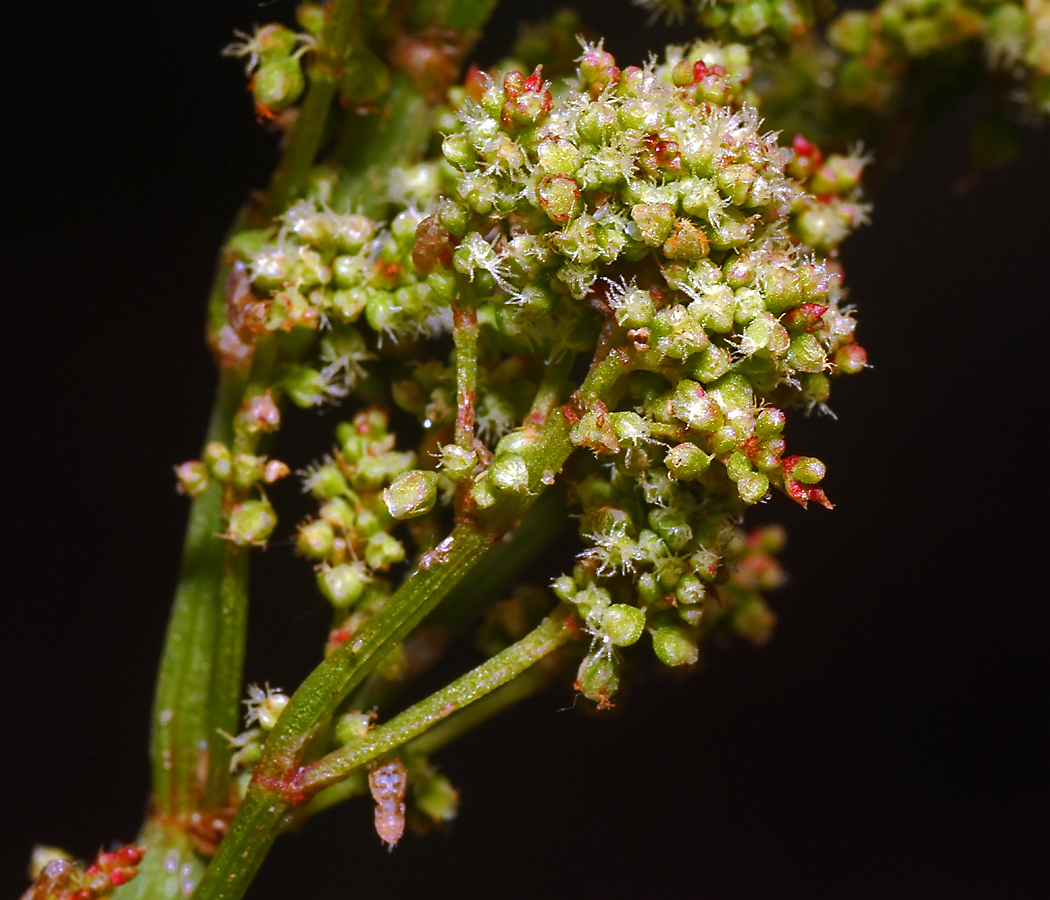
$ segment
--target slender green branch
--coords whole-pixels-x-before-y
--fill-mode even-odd
[[[476,408],[478,321],[476,308],[468,303],[464,304],[457,301],[453,306],[453,337],[455,349],[455,361],[457,376],[457,413],[455,425],[455,442],[462,449],[472,452],[474,447]]]
[[[401,757],[428,756],[437,752],[485,722],[541,691],[548,686],[557,667],[534,665],[495,690],[430,727],[423,733],[404,744],[397,752]],[[306,820],[336,805],[368,792],[367,780],[360,768],[343,780],[324,789],[296,812],[291,820],[291,828],[298,827]]]
[[[570,607],[561,607],[523,638],[439,691],[396,716],[388,722],[306,768],[301,781],[303,789],[313,792],[343,779],[359,766],[405,743],[453,713],[508,682],[568,640],[580,628]]]
[[[395,717],[389,722],[300,772],[297,786],[303,795],[346,779],[354,770],[415,737],[453,713],[509,682],[576,634],[580,628],[571,608],[561,607],[524,638],[441,690]],[[232,828],[194,894],[195,900],[236,900],[243,895],[292,806],[292,799],[273,791],[260,790],[258,775]]]

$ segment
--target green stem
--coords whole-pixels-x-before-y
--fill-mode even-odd
[[[273,177],[266,199],[266,211],[270,216],[279,215],[302,190],[308,171],[315,161],[323,139],[328,116],[347,57],[351,30],[357,17],[359,2],[355,0],[331,0],[327,8],[325,26],[312,53],[312,61],[309,72],[309,86],[305,100],[300,108],[283,154]]]
[[[301,792],[315,791],[345,779],[356,769],[413,738],[448,716],[510,681],[572,637],[579,627],[571,610],[560,608],[524,638],[452,683],[351,744],[300,771],[297,786]],[[224,841],[194,895],[195,900],[235,900],[242,897],[292,806],[288,797],[271,789],[261,789],[257,775],[231,831]]]
[[[164,817],[196,810],[202,791],[202,747],[207,747],[212,733],[208,698],[214,670],[216,648],[224,617],[223,582],[231,564],[232,547],[216,536],[221,533],[223,508],[221,487],[215,485],[191,505],[185,541],[182,568],[164,646],[155,699],[151,748],[154,798],[158,813]],[[243,372],[223,372],[206,440],[231,441],[232,421],[240,402],[246,378]],[[223,650],[224,668],[232,665],[238,648]],[[234,595],[227,592],[227,603]]]
[[[455,362],[457,374],[457,415],[455,425],[455,442],[460,448],[473,453],[475,434],[477,364],[477,347],[479,330],[476,307],[457,302],[453,304],[453,338],[455,349]]]
[[[278,720],[266,744],[249,790],[234,822],[195,895],[200,900],[233,900],[241,896],[271,845],[288,810],[307,800],[302,762],[314,735],[328,722],[343,700],[391,650],[463,580],[493,548],[495,539],[517,523],[551,482],[548,476],[559,471],[575,447],[569,438],[570,425],[563,409],[555,407],[532,445],[522,452],[530,473],[529,495],[489,509],[483,520],[484,530],[470,524],[460,524],[440,546],[425,558],[358,638],[345,643],[306,678]],[[581,402],[597,401],[631,365],[627,355],[617,351],[596,362],[577,395]],[[429,720],[437,721],[437,708],[428,708]],[[400,731],[399,743],[412,735]],[[310,781],[313,790],[324,781]]]
[[[430,756],[485,722],[539,692],[549,685],[556,667],[535,665],[495,690],[434,725],[418,736],[404,744],[397,753],[400,757]],[[354,772],[345,779],[326,788],[310,800],[306,806],[296,811],[290,827],[296,828],[308,819],[336,805],[368,792],[367,779],[359,769],[357,778]]]
[[[570,608],[559,608],[526,636],[439,691],[396,716],[388,722],[306,768],[300,783],[306,791],[313,792],[342,780],[360,766],[405,743],[455,712],[510,681],[565,642],[580,629]]]

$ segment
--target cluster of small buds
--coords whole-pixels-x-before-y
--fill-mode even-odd
[[[584,43],[575,77],[548,82],[540,64],[529,73],[505,66],[493,75],[472,70],[437,116],[443,159],[400,168],[389,179],[388,226],[349,210],[335,172],[316,171],[308,194],[281,215],[275,229],[241,232],[228,248],[237,271],[236,326],[242,341],[267,332],[318,329],[315,358],[278,371],[276,386],[299,406],[315,406],[355,391],[381,397],[369,374],[382,359],[391,401],[422,423],[427,467],[417,468],[415,455],[397,450],[385,414],[369,407],[338,427],[335,454],[305,472],[305,488],[322,504],[318,515],[298,527],[297,549],[317,564],[317,584],[336,610],[327,652],[351,638],[387,601],[392,590],[383,573],[408,556],[401,536],[408,531],[421,552],[434,544],[441,493],[466,498],[475,511],[524,502],[535,488],[525,456],[536,433],[522,427],[547,360],[606,349],[627,362],[615,390],[601,401],[563,407],[573,444],[590,451],[573,476],[585,547],[573,575],[557,579],[555,593],[576,607],[594,643],[577,676],[582,693],[604,705],[617,689],[621,652],[649,633],[657,659],[674,666],[696,662],[707,599],[731,579],[745,542],[737,524],[746,508],[776,488],[798,502],[828,505],[820,460],[787,454],[783,432],[790,407],[826,408],[832,377],[859,372],[866,363],[844,295],[836,248],[866,217],[858,191],[864,156],[828,156],[800,135],[789,148],[762,131],[749,84],[752,62],[745,46],[697,42],[640,67],[621,68],[601,44]],[[440,344],[421,342],[459,327],[465,308],[477,324],[476,358],[470,367],[474,444],[458,441],[462,373]],[[252,544],[274,518],[253,498],[234,511],[242,541]],[[409,663],[401,647],[382,663],[380,675],[391,676]],[[214,478],[218,449],[185,476]],[[493,651],[500,629],[487,625]]]
[[[653,19],[663,19],[672,23],[682,22],[689,16],[721,36],[736,36],[742,38],[752,38],[762,34],[770,33],[783,40],[796,40],[810,32],[819,18],[825,18],[834,7],[826,0],[635,0],[636,5],[651,11]]]
[[[834,76],[838,91],[847,102],[885,112],[902,91],[909,61],[941,57],[956,59],[960,51],[973,53],[975,65],[982,54],[988,67],[1009,72],[1021,86],[1019,95],[1032,112],[1045,118],[1050,112],[1050,5],[1042,0],[886,0],[870,11],[845,11],[828,26],[827,39],[844,55]]]
[[[261,484],[271,485],[291,473],[287,465],[279,460],[242,452],[233,452],[224,442],[212,441],[206,445],[202,460],[188,461],[175,468],[180,492],[194,498],[203,495],[213,483],[233,486],[243,492]]]
[[[784,531],[775,525],[746,535],[727,511],[681,505],[649,508],[645,527],[638,528],[634,517],[645,509],[623,484],[618,487],[626,492],[616,499],[617,485],[595,478],[584,490],[603,497],[604,505],[618,499],[624,506],[603,505],[589,509],[585,515],[601,521],[601,535],[583,526],[584,537],[595,540],[595,550],[580,561],[572,575],[559,576],[552,585],[556,595],[575,605],[593,641],[579,668],[576,689],[601,707],[608,706],[619,687],[622,649],[636,643],[648,631],[654,654],[659,661],[668,667],[689,666],[698,662],[702,641],[716,630],[727,630],[760,644],[768,638],[776,619],[761,595],[782,585],[785,576],[774,556],[784,548]]]
[[[339,261],[326,223],[339,217],[312,200],[284,218],[283,241],[247,256],[256,291],[279,287],[259,278],[275,255],[293,256],[288,240],[308,237],[317,265],[342,274],[339,289],[360,299],[343,305],[365,319],[338,318],[341,327],[361,327],[368,347],[388,335],[433,334],[448,327],[454,301],[474,308],[479,326],[475,432],[486,441],[470,449],[443,440],[457,417],[454,363],[423,358],[392,384],[392,399],[436,437],[437,472],[404,467],[374,496],[387,516],[380,533],[396,520],[430,520],[441,490],[469,478],[471,502],[479,510],[529,494],[530,475],[522,453],[534,436],[516,428],[530,405],[542,361],[564,353],[593,353],[600,332],[631,360],[612,405],[596,402],[574,414],[570,440],[594,452],[595,473],[577,486],[585,548],[575,574],[556,581],[556,594],[576,604],[595,642],[577,677],[584,694],[606,703],[618,684],[620,650],[650,631],[657,657],[672,666],[697,661],[697,634],[712,581],[729,579],[731,547],[743,543],[734,523],[774,487],[801,503],[831,506],[819,484],[825,473],[820,460],[788,454],[782,433],[790,406],[825,408],[833,376],[858,372],[867,364],[844,295],[836,248],[867,213],[858,195],[864,156],[824,156],[800,135],[789,149],[762,131],[749,89],[750,59],[745,47],[700,42],[642,67],[621,68],[601,44],[584,44],[575,80],[550,83],[541,72],[504,71],[499,78],[473,71],[440,117],[446,166],[435,174],[433,196],[396,214],[390,226],[359,245],[355,264]],[[339,628],[349,636],[377,601],[367,593],[374,566],[360,546],[344,550],[336,524],[325,513],[300,531],[300,550],[322,561],[321,589],[348,613]],[[361,506],[361,488],[345,479],[346,452],[322,469],[334,481],[328,503],[350,491]],[[335,319],[330,302],[316,299],[318,314]]]
[[[224,48],[224,55],[247,59],[246,71],[252,77],[249,84],[260,118],[271,118],[297,101],[305,89],[305,78],[299,58],[315,43],[312,34],[298,34],[280,24],[270,24],[257,28],[252,35],[237,33],[239,40]]]
[[[34,883],[23,896],[21,900],[95,900],[112,895],[114,890],[135,878],[146,848],[142,846],[129,844],[112,851],[100,851],[93,862],[85,868],[77,864],[62,852],[47,848],[35,848],[32,870]]]
[[[448,324],[441,316],[455,289],[444,272],[429,278],[419,253],[414,253],[417,231],[423,218],[416,205],[435,205],[439,190],[447,185],[437,177],[414,177],[432,170],[424,163],[415,171],[391,179],[401,201],[413,204],[399,212],[385,229],[361,213],[334,213],[327,203],[340,204],[335,173],[319,171],[311,196],[296,203],[281,216],[280,228],[243,231],[232,240],[226,250],[245,271],[252,291],[242,304],[247,330],[257,334],[335,326],[323,336],[318,368],[306,366],[289,370],[283,385],[296,405],[313,406],[344,397],[364,373],[364,364],[375,358],[374,345],[442,332]]]
[[[302,472],[304,489],[320,503],[319,516],[304,521],[297,530],[298,552],[317,563],[317,583],[321,592],[333,606],[335,617],[327,648],[329,653],[353,635],[385,604],[392,590],[387,580],[379,576],[406,559],[406,546],[395,533],[400,521],[425,517],[435,505],[437,474],[415,469],[416,454],[396,450],[385,411],[368,407],[336,428],[337,445],[333,455]],[[421,546],[428,545],[431,533],[425,527],[410,531]]]
[[[276,513],[262,490],[263,485],[270,485],[287,476],[291,470],[282,461],[232,449],[222,442],[212,441],[205,446],[202,460],[188,461],[176,467],[178,490],[194,498],[200,497],[214,484],[234,489],[237,496],[244,498],[235,503],[229,511],[226,532],[221,536],[238,546],[265,546],[277,523]],[[254,489],[259,491],[259,497],[244,496]]]

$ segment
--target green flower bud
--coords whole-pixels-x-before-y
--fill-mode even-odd
[[[717,454],[724,454],[736,450],[747,440],[747,435],[737,428],[734,423],[727,423],[711,434],[711,448]]]
[[[815,194],[846,194],[853,190],[859,184],[866,161],[863,157],[835,155],[830,157],[821,168],[817,171],[808,185],[808,189]]]
[[[765,301],[759,291],[748,287],[740,287],[735,292],[735,305],[734,320],[737,325],[746,325],[754,320],[760,315],[766,312]]]
[[[433,821],[438,822],[449,822],[454,820],[458,814],[459,794],[446,776],[438,774],[430,777],[413,788],[413,799],[415,807]]]
[[[390,88],[391,78],[389,70],[373,52],[362,45],[356,45],[352,50],[349,58],[343,68],[343,76],[339,83],[339,91],[343,101],[352,106],[372,102],[384,94]]]
[[[759,315],[745,328],[740,345],[740,352],[747,356],[758,354],[767,357],[779,357],[784,355],[789,348],[791,339],[786,328],[771,314],[763,312]]]
[[[753,166],[746,164],[736,164],[727,166],[719,171],[715,181],[725,197],[735,206],[742,206],[749,192],[757,177],[757,174]]]
[[[761,410],[756,419],[756,435],[763,439],[769,438],[779,434],[783,429],[786,423],[786,415],[779,409],[768,407]]]
[[[846,374],[856,374],[867,367],[867,354],[863,347],[855,343],[850,343],[838,348],[835,352],[833,359],[836,371]]]
[[[698,431],[709,432],[718,428],[723,420],[722,412],[715,398],[707,394],[699,384],[693,381],[683,380],[677,386],[672,396],[671,407],[673,414],[679,419]]]
[[[452,482],[458,482],[471,473],[477,465],[477,454],[473,451],[469,451],[456,445],[449,444],[441,447],[441,465],[442,471]]]
[[[872,37],[872,18],[870,12],[860,11],[847,11],[839,15],[834,21],[829,24],[827,31],[827,38],[830,43],[847,54],[854,56],[859,56],[865,53]]]
[[[754,395],[750,384],[746,378],[733,372],[724,376],[711,384],[707,390],[720,401],[723,408],[727,410],[738,409],[750,409],[754,407]]]
[[[830,395],[830,381],[827,376],[822,373],[809,373],[802,375],[800,382],[802,395],[805,400],[812,404],[826,403]]]
[[[598,145],[604,144],[612,138],[618,129],[618,121],[615,109],[607,103],[594,102],[588,105],[580,115],[576,125],[577,133],[581,139],[591,144]]]
[[[356,711],[350,711],[337,717],[334,724],[333,735],[337,744],[344,745],[365,736],[371,728],[374,717],[374,714]]]
[[[769,3],[764,0],[744,0],[733,4],[732,11],[729,16],[729,21],[736,32],[745,37],[751,37],[764,31],[769,27],[772,10]]]
[[[476,506],[480,509],[486,509],[494,505],[498,499],[496,491],[492,484],[488,472],[484,472],[477,480],[471,492],[471,496]]]
[[[264,61],[255,73],[251,86],[254,99],[259,107],[275,111],[281,110],[296,102],[305,88],[305,79],[298,59],[291,57],[276,57]]]
[[[175,471],[177,478],[179,491],[193,498],[201,497],[207,490],[211,483],[210,473],[206,464],[199,461],[189,461],[176,467]]]
[[[601,621],[601,629],[604,635],[614,644],[618,646],[628,646],[635,643],[641,636],[644,630],[646,620],[644,612],[637,607],[627,604],[613,604],[603,611]]]
[[[572,143],[556,138],[542,141],[537,148],[537,154],[540,164],[549,175],[574,175],[582,161],[582,154]]]
[[[608,700],[617,692],[620,681],[620,665],[611,653],[601,650],[585,657],[578,670],[576,688],[588,699],[598,703],[599,709],[613,705]]]
[[[241,453],[235,453],[232,457],[232,479],[235,486],[241,489],[247,489],[263,478],[265,469],[265,459],[251,454]]]
[[[724,334],[732,331],[735,323],[736,304],[733,292],[727,285],[719,284],[705,289],[702,297],[689,304],[688,311],[706,330]]]
[[[663,245],[663,253],[668,259],[693,262],[706,257],[709,251],[709,242],[704,233],[686,219],[678,219],[675,223],[673,232]]]
[[[336,608],[344,609],[350,606],[360,598],[369,580],[366,567],[360,562],[344,563],[331,567],[325,566],[317,571],[317,581],[320,591]]]
[[[676,590],[676,597],[679,603],[687,605],[697,605],[704,601],[706,593],[706,589],[702,581],[694,574],[685,574],[681,579]]]
[[[400,520],[414,518],[428,513],[433,507],[436,501],[437,489],[437,473],[430,471],[414,470],[399,475],[388,488],[383,491],[382,497],[392,517]]]
[[[331,524],[322,519],[301,525],[298,532],[297,547],[303,555],[316,559],[325,559],[331,552],[334,545],[334,534]]]
[[[659,246],[664,244],[670,236],[675,223],[675,212],[674,207],[667,203],[638,203],[631,209],[631,216],[638,229],[638,238],[650,246]]]
[[[312,496],[320,500],[326,500],[341,496],[349,493],[349,486],[342,471],[336,463],[330,461],[324,465],[308,470],[304,482],[304,489],[310,492]]]
[[[732,452],[726,461],[727,474],[731,481],[737,482],[746,475],[750,474],[752,470],[751,464],[749,459],[744,453],[736,452]]]
[[[822,481],[826,474],[826,466],[820,459],[808,457],[794,457],[790,463],[785,465],[785,475],[805,484],[813,485]]]
[[[695,641],[684,628],[677,626],[667,626],[656,629],[652,636],[654,652],[659,660],[664,664],[670,667],[695,664],[699,658],[699,651]]]
[[[284,379],[283,386],[292,402],[302,408],[309,408],[323,404],[330,398],[330,386],[324,375],[320,372],[311,368],[303,366],[295,369]]]
[[[575,597],[578,592],[578,588],[574,580],[571,576],[564,574],[555,579],[551,586],[552,590],[557,597],[564,602],[574,602]]]
[[[648,291],[633,288],[620,293],[613,292],[610,297],[610,301],[617,323],[622,327],[628,329],[638,329],[647,327],[655,314],[655,307],[654,302]]]
[[[728,352],[715,344],[711,344],[695,358],[691,374],[697,380],[704,383],[708,383],[718,379],[728,372],[731,367],[731,360]]]
[[[264,545],[277,523],[277,518],[270,503],[265,499],[254,499],[245,501],[235,506],[230,514],[226,537],[237,546]]]
[[[737,482],[737,490],[742,500],[749,504],[757,503],[765,497],[769,490],[770,483],[767,476],[758,472],[750,472],[741,476]]]
[[[651,337],[655,339],[656,346],[661,356],[681,360],[685,360],[706,348],[710,342],[703,329],[693,316],[682,307],[676,305],[660,310],[653,319]]]
[[[689,480],[697,478],[705,472],[710,464],[712,457],[691,443],[682,443],[670,449],[665,457],[665,464],[673,477],[680,480]]]
[[[203,456],[203,460],[208,470],[215,479],[221,482],[229,481],[232,475],[232,458],[229,448],[220,441],[211,441],[206,445]]]
[[[379,528],[378,521],[374,514],[364,510],[358,515],[352,506],[346,499],[339,497],[325,502],[320,508],[320,516],[335,527],[347,532],[355,532],[361,536],[368,537],[375,533]]]
[[[325,19],[324,6],[319,4],[301,3],[296,10],[296,21],[305,31],[313,35],[318,35],[323,30]]]
[[[821,372],[825,363],[825,354],[824,349],[815,335],[807,333],[791,336],[789,348],[785,356],[784,361],[789,367],[798,372],[807,372],[814,373]]]
[[[369,539],[365,549],[365,561],[369,567],[375,570],[380,570],[404,560],[405,556],[405,550],[402,544],[392,536],[384,532],[378,532]]]
[[[776,436],[760,442],[753,455],[753,460],[755,467],[764,472],[770,472],[780,467],[781,459],[785,449],[785,441],[783,437]]]
[[[582,208],[579,188],[574,179],[566,175],[554,175],[546,178],[542,181],[537,191],[540,206],[555,223],[562,224],[567,222],[580,213]]]
[[[760,645],[766,642],[769,638],[776,622],[776,616],[759,596],[754,596],[748,601],[740,604],[733,611],[731,622],[733,630],[738,634]]]
[[[516,454],[506,453],[497,457],[490,468],[489,473],[492,484],[497,490],[512,493],[527,493],[529,483],[529,474],[527,466],[523,458]]]

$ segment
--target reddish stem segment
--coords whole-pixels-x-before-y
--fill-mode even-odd
[[[458,446],[472,452],[474,447],[476,411],[477,357],[478,326],[477,311],[473,306],[465,306],[457,302],[453,307],[455,357],[457,374],[457,413],[455,429],[455,441]]]

